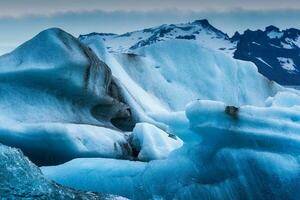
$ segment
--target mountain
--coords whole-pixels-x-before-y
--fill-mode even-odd
[[[132,52],[136,49],[153,44],[158,42],[171,40],[175,39],[184,40],[194,40],[200,43],[202,46],[214,49],[219,49],[227,53],[232,53],[236,44],[230,42],[230,39],[227,34],[226,34],[212,26],[208,21],[204,19],[205,20],[197,20],[191,23],[176,24],[172,24],[168,25],[166,24],[156,27],[146,29],[138,31],[130,32],[123,34],[119,35],[115,34],[95,33],[84,35],[79,36],[79,39],[82,40],[88,37],[94,37],[101,38],[104,42],[109,52]]]
[[[132,199],[275,199],[299,199],[300,161],[300,126],[300,91],[284,87],[264,77],[253,63],[233,58],[232,45],[238,45],[231,38],[208,25],[205,20],[188,24],[191,28],[188,32],[177,35],[170,36],[187,25],[164,25],[173,28],[165,33],[164,28],[155,28],[155,41],[144,36],[145,43],[133,42],[125,42],[132,37],[107,34],[93,34],[76,38],[60,29],[54,28],[43,31],[10,53],[0,57],[0,143],[19,148],[31,161],[39,166],[43,175],[38,174],[31,163],[28,172],[29,182],[44,184],[49,187],[57,183],[75,190],[96,192],[126,197]],[[0,145],[0,166],[4,166],[3,174],[11,175],[11,171],[22,174],[24,168],[16,163],[24,162],[24,156],[12,152],[2,158]],[[26,187],[28,182],[19,181],[20,187]],[[31,189],[45,189],[37,184]],[[5,184],[11,180],[10,176],[5,176]],[[37,176],[38,180],[32,178],[31,172]],[[200,33],[194,33],[193,29],[198,29]],[[201,40],[201,34],[205,38],[206,42]],[[9,188],[9,192],[13,192],[15,188]],[[40,182],[39,177],[47,179]]]
[[[259,72],[269,79],[283,85],[300,85],[299,73],[300,67],[300,61],[299,57],[300,53],[300,30],[294,29],[293,28],[281,31],[276,26],[269,26],[264,31],[258,30],[254,31],[248,30],[241,34],[237,32],[231,38],[226,34],[212,26],[207,20],[197,20],[191,23],[187,23],[164,25],[139,31],[129,32],[121,35],[113,34],[93,33],[85,35],[81,35],[78,39],[83,40],[87,38],[97,38],[103,40],[109,52],[117,52],[132,53],[137,49],[144,46],[148,46],[159,42],[171,40],[192,40],[196,41],[202,46],[211,49],[218,50],[232,56],[237,59],[253,62],[257,67]]]
[[[243,60],[250,61],[256,64],[260,73],[261,73],[270,79],[275,81],[283,85],[299,85],[300,83],[300,30],[296,29],[292,29],[280,30],[276,27],[272,26],[268,26],[264,31],[259,30],[255,31],[247,30],[241,35],[237,33],[232,39],[235,42],[237,42],[236,50],[234,54],[234,58]]]

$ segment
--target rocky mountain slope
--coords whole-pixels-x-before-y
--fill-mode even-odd
[[[254,31],[247,30],[241,35],[237,33],[232,39],[237,45],[236,50],[234,54],[234,58],[249,61],[255,63],[261,73],[270,79],[275,81],[283,85],[299,85],[300,83],[299,73],[300,67],[300,30],[291,28],[292,29],[281,30],[273,26],[269,26],[263,31],[260,30]]]

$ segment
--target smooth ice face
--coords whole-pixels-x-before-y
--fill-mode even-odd
[[[158,128],[153,125],[146,123],[138,123],[135,127],[131,136],[131,142],[132,146],[138,153],[138,159],[142,161],[147,161],[167,158],[170,153],[176,149],[180,148],[183,144],[182,140],[174,135],[169,134]]]

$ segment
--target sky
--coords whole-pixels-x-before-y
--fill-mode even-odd
[[[59,27],[76,36],[92,32],[102,32],[123,33],[131,31],[169,23],[183,23],[206,18],[215,27],[231,35],[236,31],[242,32],[247,29],[263,29],[269,25],[274,25],[282,29],[290,28],[291,27],[300,29],[300,0],[207,0],[120,0],[18,0],[0,0],[0,54],[8,52],[12,50],[22,43],[28,40],[41,31],[53,27]]]

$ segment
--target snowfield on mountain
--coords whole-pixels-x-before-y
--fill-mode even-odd
[[[49,179],[66,187],[135,199],[294,199],[299,200],[300,178],[300,91],[286,88],[263,76],[252,62],[234,59],[232,54],[236,44],[227,35],[212,27],[205,19],[186,25],[167,25],[123,35],[97,34],[82,35],[78,39],[58,28],[45,30],[12,52],[0,57],[0,143],[21,149],[28,158],[40,167],[43,174],[40,182],[47,184]],[[280,38],[279,34],[269,34],[269,38]],[[0,159],[0,167],[8,161]]]

